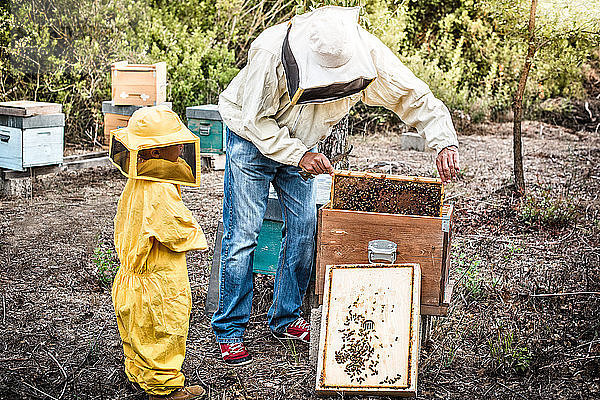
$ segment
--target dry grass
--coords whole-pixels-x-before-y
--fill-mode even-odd
[[[435,320],[431,340],[422,347],[419,381],[419,398],[558,399],[590,399],[600,397],[600,295],[582,294],[537,297],[541,294],[600,292],[600,199],[600,140],[597,135],[578,133],[531,121],[524,126],[525,169],[528,186],[533,194],[548,195],[549,201],[525,204],[510,191],[511,159],[510,124],[484,125],[460,139],[463,170],[459,181],[447,187],[447,198],[455,203],[458,217],[452,255],[452,277],[458,280],[449,316]],[[0,399],[145,399],[127,382],[122,366],[122,354],[108,287],[99,281],[94,260],[94,248],[110,249],[112,238],[112,219],[124,180],[114,171],[101,169],[57,176],[36,184],[32,200],[4,199],[0,202],[0,270]],[[266,315],[272,292],[272,278],[257,276],[254,311],[246,337],[256,360],[251,365],[232,370],[220,363],[208,320],[203,313],[212,249],[205,253],[189,253],[188,263],[193,295],[193,310],[184,371],[189,382],[206,386],[210,399],[314,399],[314,373],[308,365],[308,346],[279,342],[268,333]],[[398,135],[351,138],[355,148],[351,161],[355,169],[425,176],[434,174],[432,154],[400,150]],[[209,242],[213,244],[221,209],[222,175],[215,172],[203,174],[203,187],[184,190],[184,199],[203,225]],[[566,204],[574,211],[562,224],[547,224],[544,219],[524,220],[523,209],[554,215]]]

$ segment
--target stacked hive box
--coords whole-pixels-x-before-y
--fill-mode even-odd
[[[161,62],[151,65],[129,64],[125,60],[111,65],[112,100],[103,102],[102,109],[104,116],[104,145],[108,145],[108,140],[111,130],[126,126],[131,115],[138,109],[145,106],[164,105],[171,107],[171,103],[166,102],[166,62]]]
[[[54,103],[46,103],[27,101],[0,102],[0,168],[22,171],[29,167],[59,164],[63,163],[64,130],[65,117],[62,111],[62,105]]]
[[[117,105],[112,101],[104,101],[102,105],[102,111],[104,115],[104,137],[105,139],[104,144],[108,145],[108,139],[110,135],[110,131],[127,126],[128,121],[133,113],[138,109],[142,108],[144,106],[132,105]],[[163,102],[162,105],[172,108],[172,102]]]
[[[318,220],[316,278],[315,293],[322,303],[325,271],[327,265],[351,264],[365,264],[373,261],[369,254],[375,249],[380,256],[394,262],[419,264],[422,272],[420,312],[427,315],[445,315],[448,309],[452,288],[448,275],[453,212],[453,206],[443,205],[443,187],[439,179],[409,177],[351,172],[339,172],[333,179],[331,202],[319,209]],[[385,248],[389,244],[394,246]]]
[[[116,105],[136,105],[140,106],[157,105],[166,101],[166,82],[167,74],[165,61],[150,65],[134,64],[128,64],[125,60],[112,64],[111,69],[112,98]]]

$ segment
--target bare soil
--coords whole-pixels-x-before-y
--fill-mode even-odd
[[[486,124],[460,137],[462,168],[459,180],[445,188],[446,199],[457,206],[457,218],[452,249],[452,278],[457,280],[449,315],[434,321],[431,336],[421,349],[418,390],[419,399],[596,399],[600,397],[600,146],[599,134],[578,132],[537,122],[524,123],[524,154],[527,185],[533,196],[528,203],[517,197],[511,187],[512,165],[511,128],[509,124]],[[0,199],[0,399],[145,399],[145,394],[128,383],[123,370],[123,357],[108,285],[101,282],[94,259],[94,249],[112,258],[112,220],[125,179],[112,169],[106,168],[57,175],[36,180],[32,197]],[[211,399],[314,399],[315,373],[308,364],[308,346],[275,339],[268,333],[266,314],[272,295],[272,278],[257,275],[254,310],[247,333],[248,346],[255,358],[251,365],[232,370],[221,364],[209,321],[203,312],[216,229],[221,214],[222,172],[206,172],[201,189],[184,189],[184,200],[203,226],[211,247],[209,251],[188,253],[188,266],[193,295],[193,306],[184,372],[189,383],[205,386]],[[409,175],[434,176],[433,154],[401,150],[399,135],[352,136],[353,151],[350,160],[352,169]],[[330,398],[356,398],[342,394]]]

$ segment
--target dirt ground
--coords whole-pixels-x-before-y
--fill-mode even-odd
[[[457,210],[451,277],[457,281],[448,317],[435,319],[429,341],[421,349],[418,383],[419,399],[600,399],[600,142],[599,134],[575,132],[538,122],[526,122],[524,142],[525,175],[532,198],[528,202],[516,197],[511,189],[512,164],[511,125],[490,123],[460,137],[462,169],[459,180],[446,188],[447,201],[454,203]],[[125,179],[111,168],[64,173],[37,181],[31,198],[2,198],[0,204],[0,399],[145,399],[145,395],[128,383],[122,367],[123,357],[108,285],[100,282],[93,250],[109,257],[112,246],[112,220]],[[233,370],[222,365],[208,319],[203,312],[217,224],[221,214],[222,172],[204,173],[202,188],[184,190],[184,200],[203,226],[211,247],[209,252],[188,254],[188,266],[193,295],[193,306],[184,372],[189,383],[205,386],[210,399],[314,399],[315,372],[308,365],[308,346],[278,341],[269,334],[265,319],[273,287],[269,277],[257,276],[254,311],[247,334],[248,347],[255,357],[253,364]],[[351,169],[428,176],[435,174],[432,154],[401,150],[398,134],[352,137]],[[354,398],[340,394],[330,399]]]

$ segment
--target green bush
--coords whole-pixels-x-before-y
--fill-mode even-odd
[[[456,273],[459,278],[459,282],[465,290],[467,297],[476,300],[483,298],[486,293],[487,280],[480,274],[480,267],[482,263],[481,259],[477,256],[470,257],[463,253],[461,253],[455,258],[456,268]]]
[[[531,363],[531,355],[529,349],[524,345],[517,343],[514,333],[498,327],[497,337],[488,340],[488,348],[492,363],[493,368],[498,371],[505,373],[516,373],[521,374],[525,373],[529,370]]]
[[[528,192],[521,201],[518,208],[518,215],[520,220],[529,225],[559,228],[570,225],[577,218],[576,208],[575,204],[570,200],[561,196],[555,196],[549,188],[544,190],[532,191]]]
[[[115,252],[112,248],[105,248],[99,245],[94,249],[94,253],[92,259],[96,267],[96,272],[101,283],[107,285],[111,285],[118,271],[120,264]]]
[[[66,138],[71,143],[91,143],[102,131],[101,102],[110,98],[110,63],[120,60],[145,63],[166,61],[168,65],[168,96],[181,116],[188,105],[217,102],[217,97],[244,64],[250,43],[266,28],[324,4],[363,5],[361,20],[364,26],[380,38],[451,108],[470,114],[475,121],[494,117],[509,108],[525,52],[523,36],[527,21],[522,17],[527,2],[456,0],[447,1],[437,0],[299,0],[288,2],[265,0],[115,0],[110,2],[86,0],[32,0],[28,2],[4,2],[0,4],[0,101],[23,99],[62,102],[67,117]],[[600,35],[557,35],[552,24],[540,24],[550,42],[537,53],[526,91],[525,106],[529,110],[544,100],[558,96],[568,98],[585,96],[583,68],[598,57],[597,49]],[[376,110],[377,114],[387,121],[390,114]],[[593,33],[598,26],[590,26]]]
[[[34,1],[11,5],[0,10],[10,18],[2,19],[0,38],[3,56],[0,65],[0,84],[4,89],[0,94],[0,101],[24,99],[62,103],[67,118],[66,140],[75,143],[90,142],[102,133],[101,102],[110,99],[110,63],[121,60],[144,63],[166,61],[168,65],[169,100],[173,101],[175,110],[182,116],[186,106],[216,101],[217,95],[237,73],[233,53],[216,40],[214,31],[203,29],[202,4],[211,2],[157,2],[142,0],[105,2],[64,0],[46,1]]]

